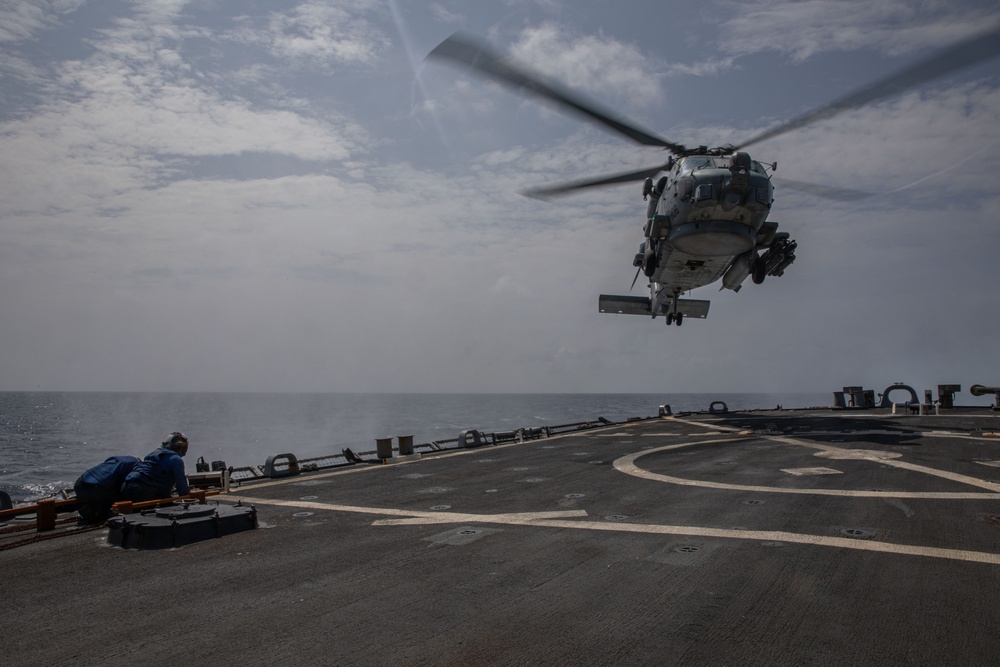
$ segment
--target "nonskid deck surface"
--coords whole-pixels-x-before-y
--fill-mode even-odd
[[[892,416],[884,412],[778,411],[689,416],[633,423],[516,444],[461,450],[398,465],[367,465],[243,486],[225,500],[254,503],[263,528],[166,552],[131,552],[102,545],[104,531],[0,553],[0,568],[10,575],[2,613],[15,664],[67,664],[125,658],[165,663],[218,654],[229,664],[274,664],[294,656],[304,664],[993,664],[994,613],[1000,603],[1000,455],[999,420],[987,411],[954,411],[945,416]]]

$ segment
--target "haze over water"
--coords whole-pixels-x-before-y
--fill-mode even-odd
[[[489,432],[590,421],[602,417],[614,421],[657,415],[660,404],[670,404],[674,411],[707,410],[712,401],[723,400],[730,409],[826,406],[832,401],[824,394],[319,394],[0,392],[0,487],[16,501],[42,497],[71,486],[82,471],[113,454],[147,455],[175,429],[184,432],[192,442],[185,462],[190,472],[199,457],[233,466],[262,465],[269,455],[291,452],[299,458],[339,453],[345,446],[361,452],[375,449],[375,438],[413,435],[416,444],[456,438],[463,429],[476,428]]]

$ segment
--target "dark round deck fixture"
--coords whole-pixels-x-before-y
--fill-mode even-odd
[[[865,529],[855,528],[846,528],[841,530],[841,533],[847,536],[857,538],[870,537],[874,535],[874,531],[869,530]]]

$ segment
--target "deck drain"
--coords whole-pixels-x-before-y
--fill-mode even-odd
[[[758,499],[751,499],[744,501],[744,504],[749,505],[761,505],[765,503],[765,501]]]
[[[585,497],[585,494],[579,493],[572,493],[564,495],[564,498],[571,499],[576,499]]]
[[[487,489],[486,488],[485,493],[497,493],[498,491],[498,489]]]
[[[291,514],[295,518],[305,518],[313,515],[315,513],[306,511],[301,511],[303,512],[298,512]]]
[[[525,482],[530,483],[538,483],[543,482],[547,480],[547,478],[540,478],[535,477],[531,478],[528,478],[524,480]]]
[[[600,460],[595,460],[587,462],[592,465],[599,465],[604,463],[604,461]]]
[[[874,531],[856,528],[846,528],[842,530],[841,529],[841,533],[850,537],[862,538],[863,537],[870,537],[874,535]]]
[[[319,497],[318,496],[312,495],[307,495],[309,496],[304,496],[299,499],[305,501],[315,500]]]
[[[628,519],[628,515],[619,515],[608,515],[603,518],[608,521],[624,521]]]
[[[431,507],[430,506],[430,510],[435,511],[442,511],[451,509],[451,505],[436,505]]]
[[[694,553],[700,551],[699,547],[691,545],[682,545],[674,548],[673,551],[680,553]]]
[[[736,461],[721,461],[723,462],[718,462],[718,465],[722,465],[731,466],[736,465],[739,463]]]
[[[472,535],[477,535],[483,532],[479,529],[463,529],[459,531],[459,535],[467,536]]]
[[[589,456],[592,454],[589,452],[576,452],[571,455],[573,456]]]
[[[433,487],[425,490],[428,493],[445,493],[451,490],[445,487]]]
[[[779,541],[762,541],[760,546],[769,547],[780,547],[784,546],[784,543]]]

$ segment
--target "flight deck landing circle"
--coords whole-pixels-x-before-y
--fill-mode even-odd
[[[616,470],[640,478],[684,486],[746,492],[839,496],[846,497],[948,499],[952,500],[963,499],[1000,500],[1000,483],[904,462],[900,453],[875,450],[851,450],[785,436],[756,436],[767,440],[821,450],[814,455],[835,460],[859,460],[897,467],[947,479],[982,489],[978,492],[936,492],[867,490],[806,488],[796,488],[728,483],[689,479],[644,470],[635,463],[639,458],[653,454],[704,445],[715,445],[748,441],[747,435],[694,441],[641,450],[618,458],[612,463]]]

